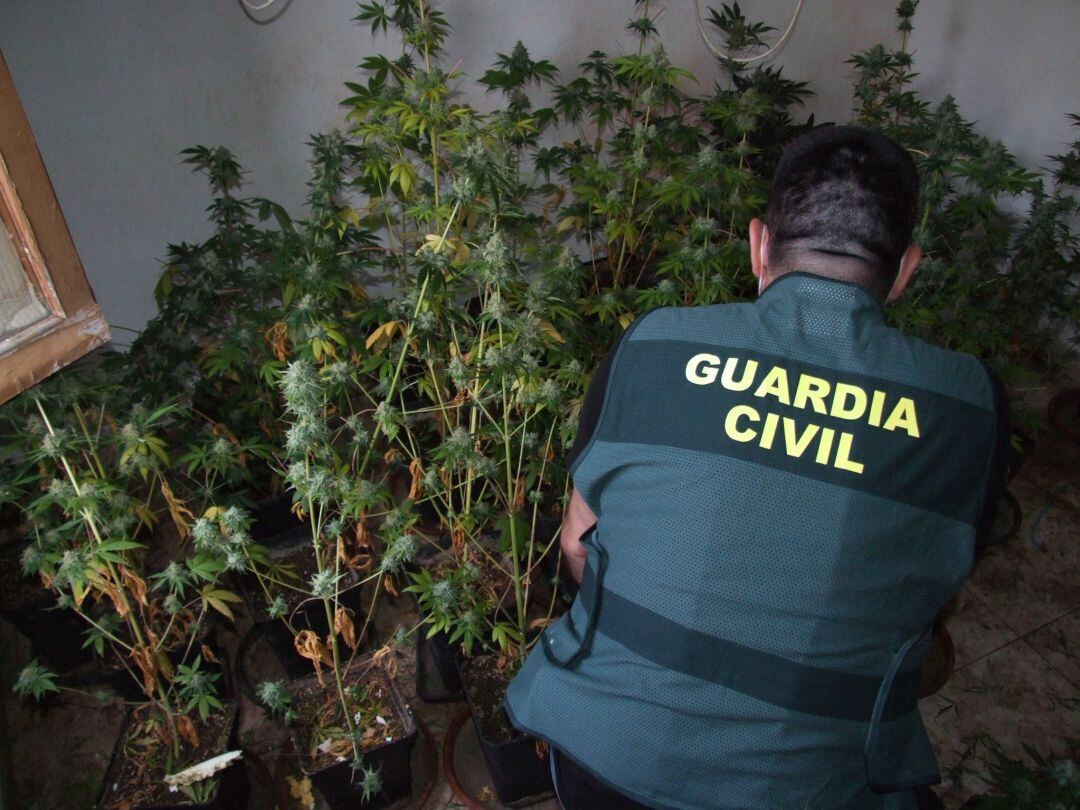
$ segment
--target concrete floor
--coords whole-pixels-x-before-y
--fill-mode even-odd
[[[1010,489],[1022,505],[1024,521],[1018,537],[986,554],[946,614],[946,624],[956,647],[956,669],[945,687],[919,704],[947,781],[937,789],[951,810],[985,787],[988,751],[982,741],[992,737],[1005,753],[1020,758],[1025,743],[1046,754],[1079,754],[1080,722],[1080,447],[1048,439],[1034,451]],[[91,807],[123,717],[123,705],[117,700],[72,694],[37,707],[17,700],[8,690],[16,674],[30,654],[29,645],[7,622],[0,620],[0,682],[14,763],[17,810],[80,810]],[[242,697],[242,743],[273,770],[287,742],[279,727]],[[461,808],[439,768],[438,751],[432,752],[420,738],[413,752],[415,796],[433,774],[436,780],[424,810]],[[402,658],[403,684],[411,705],[431,731],[437,750],[450,720],[463,703],[426,704],[414,695],[413,658],[410,650]],[[463,728],[455,758],[462,783],[475,796],[490,796],[490,786],[470,722]],[[266,774],[248,767],[258,789],[267,783]],[[267,810],[265,793],[250,806]],[[545,809],[558,807],[550,799],[532,806]],[[227,632],[220,640],[226,647],[237,638]],[[1032,528],[1037,521],[1037,549],[1032,542]]]

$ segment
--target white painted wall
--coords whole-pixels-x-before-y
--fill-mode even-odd
[[[1037,168],[1049,165],[1044,156],[1063,153],[1065,145],[1080,137],[1080,128],[1070,126],[1067,114],[1080,114],[1080,2],[1076,0],[1041,0],[1019,3],[1014,0],[922,0],[910,42],[919,74],[914,85],[930,98],[939,99],[948,93],[957,98],[963,116],[977,122],[978,132],[1001,141],[1026,167]]]
[[[259,26],[245,16],[238,3],[221,0],[0,0],[0,41],[91,282],[108,319],[116,326],[139,328],[154,312],[152,293],[167,241],[196,241],[207,235],[205,183],[179,164],[178,150],[195,143],[230,146],[252,174],[248,192],[271,197],[296,211],[305,189],[308,134],[341,124],[342,81],[354,78],[362,56],[394,47],[351,20],[356,12],[355,0],[294,0],[274,22]],[[1026,5],[1022,16],[1008,0],[924,0],[914,39],[922,86],[936,95],[953,92],[966,112],[1031,160],[1058,149],[1067,136],[1063,113],[1078,109],[1074,0],[1048,0]],[[635,9],[631,0],[441,0],[454,29],[446,53],[469,77],[479,77],[495,55],[523,39],[534,58],[550,58],[568,77],[593,48],[615,53],[632,45],[623,27]],[[853,52],[881,41],[897,44],[892,0],[806,0],[803,18],[778,58],[791,78],[808,79],[819,95],[810,106],[820,120],[846,120],[850,105],[850,69],[843,61]],[[672,59],[694,72],[705,90],[718,78],[715,62],[699,38],[690,0],[671,0],[657,23]],[[745,13],[783,29],[793,8],[793,0],[742,0]],[[462,96],[483,108],[485,101],[466,81]]]

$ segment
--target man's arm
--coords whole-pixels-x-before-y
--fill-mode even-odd
[[[1011,450],[1011,430],[1009,418],[1009,403],[1007,393],[999,378],[984,362],[994,394],[994,401],[996,414],[995,439],[990,466],[983,512],[976,530],[976,557],[980,556],[994,540],[993,533],[998,504],[1008,485]]]
[[[571,499],[565,514],[560,536],[560,542],[566,566],[574,580],[580,584],[588,550],[579,540],[596,522],[596,518],[575,487],[572,492]]]
[[[580,583],[587,551],[579,541],[584,533],[596,523],[596,517],[575,487],[564,516],[560,537],[560,542],[568,570],[575,581]],[[608,351],[592,377],[581,408],[577,437],[567,456],[567,466],[571,467],[587,445],[596,429],[602,408],[608,379],[616,350],[621,341],[617,341]]]

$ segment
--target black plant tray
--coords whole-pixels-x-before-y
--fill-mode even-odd
[[[343,761],[317,770],[311,769],[304,745],[298,731],[294,729],[292,738],[303,772],[308,776],[331,810],[378,810],[389,806],[409,796],[412,784],[411,752],[417,736],[417,726],[396,684],[391,678],[380,675],[385,693],[385,700],[401,721],[406,731],[405,735],[365,751],[362,757],[365,767],[379,771],[382,781],[382,789],[367,802],[363,801],[358,779],[355,783],[351,761]],[[291,684],[293,692],[302,685],[309,686],[318,681],[313,675]],[[328,684],[333,684],[332,678],[326,675]]]
[[[480,745],[484,755],[495,792],[500,802],[506,805],[531,803],[524,800],[533,799],[538,800],[551,794],[553,790],[548,760],[537,756],[537,740],[531,736],[521,735],[505,741],[492,741],[484,734],[483,724],[479,721],[469,678],[469,659],[462,659],[459,665],[459,676]],[[504,711],[500,705],[495,711]]]

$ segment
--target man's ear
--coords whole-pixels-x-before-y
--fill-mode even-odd
[[[761,219],[753,218],[749,225],[749,236],[752,270],[754,275],[759,281],[759,288],[763,289],[764,285],[767,284],[768,254],[768,244],[769,236],[767,227]]]
[[[912,244],[907,249],[902,257],[899,271],[886,300],[893,301],[899,298],[904,292],[914,275],[922,257],[920,245]]]

